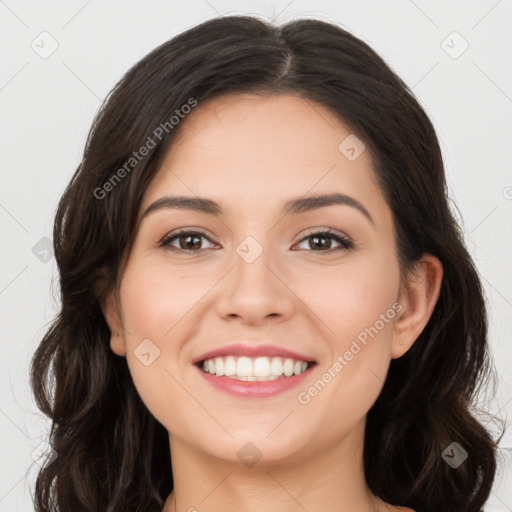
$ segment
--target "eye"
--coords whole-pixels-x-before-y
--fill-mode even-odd
[[[206,240],[214,246],[216,246],[205,233],[197,230],[181,230],[181,231],[165,237],[160,241],[160,246],[175,251],[189,253],[196,252],[200,252],[206,249],[202,244],[202,239]],[[300,241],[298,245],[303,243],[309,241],[309,249],[318,252],[326,252],[330,253],[354,248],[354,244],[351,240],[344,236],[329,230],[324,230],[311,233]],[[340,245],[337,247],[332,247],[333,240]]]
[[[202,231],[182,230],[172,235],[168,235],[160,242],[160,246],[176,251],[180,251],[189,253],[194,252],[200,252],[205,249],[202,246],[201,239],[205,239],[214,244]],[[178,246],[173,244],[176,240]]]
[[[300,241],[299,244],[309,241],[309,246],[313,251],[322,252],[328,252],[330,253],[338,251],[351,249],[354,247],[354,243],[346,237],[329,230],[323,230],[323,231],[311,233]],[[332,248],[332,242],[333,240],[339,244],[339,246]]]

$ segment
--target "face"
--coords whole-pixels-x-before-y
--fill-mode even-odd
[[[293,96],[230,95],[198,105],[183,121],[165,161],[145,193],[139,214],[140,224],[119,285],[119,305],[105,308],[109,319],[117,317],[122,325],[122,336],[112,338],[111,346],[116,354],[125,356],[137,390],[149,410],[169,431],[170,439],[217,458],[238,462],[251,441],[266,462],[300,461],[362,433],[366,414],[380,393],[391,360],[407,350],[396,329],[404,306],[399,293],[399,273],[391,211],[375,182],[369,153],[355,143],[350,131],[333,113],[319,105]],[[217,203],[221,213],[185,208],[158,200],[169,197],[206,198]],[[233,361],[240,376],[259,374],[260,380],[244,380],[204,372],[201,361],[219,348],[218,365],[206,362],[215,373],[232,372]],[[301,203],[285,211],[288,202],[334,193],[349,197],[345,202]],[[286,375],[269,381],[269,371]],[[286,377],[290,367],[304,373]]]

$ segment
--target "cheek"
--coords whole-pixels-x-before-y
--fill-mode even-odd
[[[372,334],[371,338],[382,335],[381,338],[389,338],[396,311],[393,307],[398,296],[399,280],[399,271],[397,263],[390,255],[381,254],[363,262],[356,262],[328,268],[316,273],[314,279],[304,278],[300,285],[298,295],[305,298],[306,304],[328,328],[327,332],[335,349],[341,351],[347,350],[351,341],[359,336],[362,342]]]
[[[169,417],[169,408],[183,410],[192,408],[195,404],[179,384],[182,380],[179,370],[179,362],[183,343],[179,340],[186,340],[187,336],[193,336],[200,319],[194,319],[195,308],[211,285],[212,276],[195,272],[184,268],[172,268],[157,262],[144,262],[134,257],[126,268],[120,290],[126,337],[126,360],[135,386],[141,399],[154,417],[164,425],[174,424]]]
[[[171,267],[162,263],[149,260],[145,262],[140,261],[127,268],[121,289],[123,313],[127,331],[133,335],[153,338],[163,341],[178,322],[198,304],[210,284],[211,276],[204,272],[198,273],[193,269],[184,267]]]
[[[172,305],[163,303],[159,299],[151,290],[140,289],[134,298],[133,302],[124,306],[123,311],[129,321],[125,339],[126,347],[126,360],[133,383],[140,398],[152,415],[161,423],[167,427],[172,424],[169,414],[171,410],[186,410],[191,407],[190,401],[179,384],[182,380],[181,376],[177,371],[177,362],[180,352],[179,344],[170,343],[172,332],[166,336],[165,333],[179,320],[172,317]]]
[[[308,297],[307,304],[328,328],[325,340],[328,341],[328,355],[322,366],[323,372],[311,388],[302,390],[305,394],[299,402],[315,403],[318,408],[328,408],[341,425],[349,417],[354,421],[364,416],[377,398],[384,383],[389,365],[394,322],[400,307],[396,301],[399,283],[399,269],[391,254],[387,259],[381,255],[366,264],[339,267],[330,274],[315,280],[315,286],[309,285],[310,289],[304,296]]]

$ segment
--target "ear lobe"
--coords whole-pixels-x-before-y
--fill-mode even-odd
[[[443,274],[443,266],[438,258],[430,254],[423,254],[407,281],[401,288],[399,303],[403,305],[402,312],[395,322],[391,351],[391,357],[395,359],[400,357],[408,351],[426,326],[431,316],[439,297]]]
[[[101,307],[103,314],[111,332],[111,338],[110,343],[112,351],[119,356],[124,356],[126,352],[123,334],[122,324],[115,296],[113,291],[111,291],[104,300],[101,305]]]

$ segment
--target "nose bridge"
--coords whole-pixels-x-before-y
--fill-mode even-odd
[[[276,282],[272,282],[276,279],[268,267],[279,265],[272,256],[272,250],[266,238],[263,241],[261,235],[259,238],[261,242],[257,240],[254,236],[248,235],[235,249],[235,254],[233,258],[234,272],[233,280],[234,284],[233,291],[241,290],[249,300],[252,295],[258,300],[262,300],[264,296],[270,292],[269,287],[275,290],[271,295],[275,295]]]
[[[270,316],[285,316],[290,313],[293,302],[288,289],[278,277],[279,270],[282,266],[278,256],[273,254],[271,245],[262,240],[263,244],[253,236],[247,236],[235,248],[232,261],[232,272],[223,290],[219,302],[219,314],[223,316],[237,316],[242,317],[247,321],[255,322]]]

